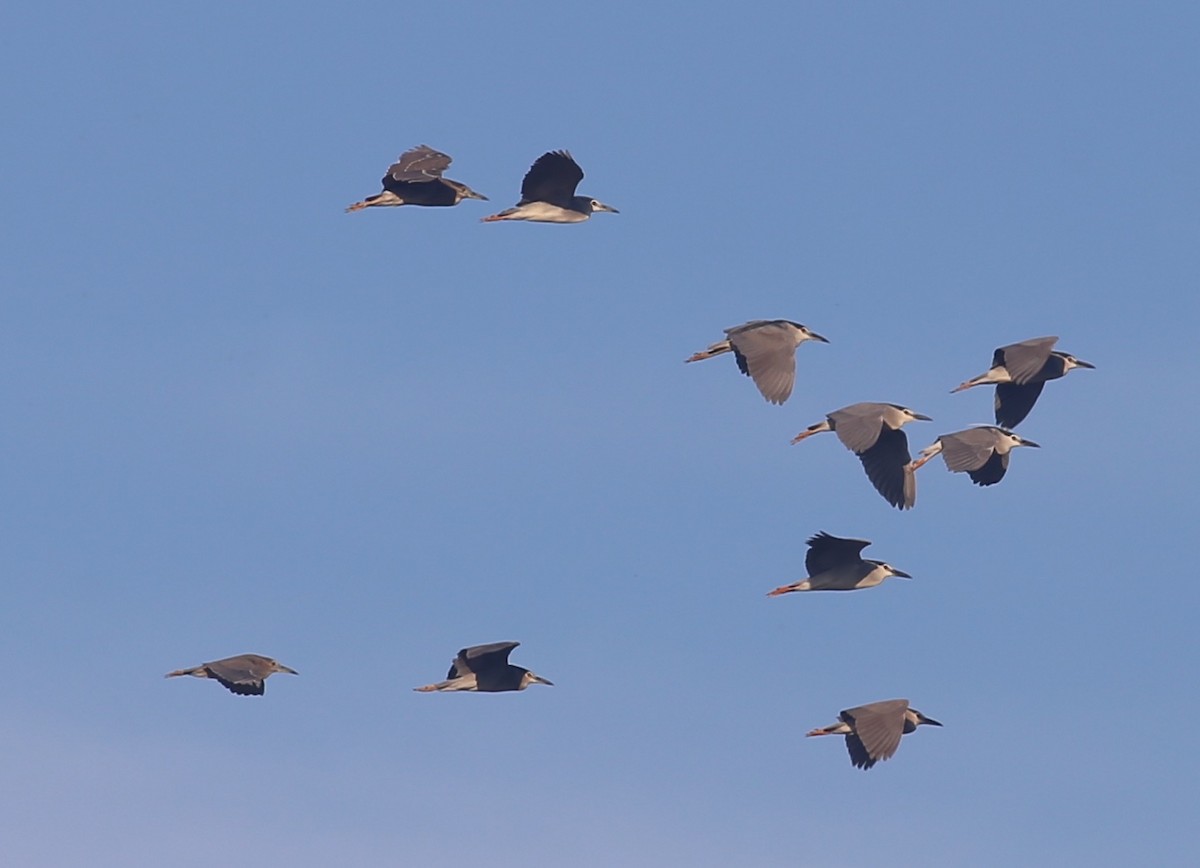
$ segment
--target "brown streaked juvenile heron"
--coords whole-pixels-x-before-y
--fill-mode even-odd
[[[442,173],[448,168],[452,161],[451,157],[426,145],[421,145],[404,152],[388,169],[381,182],[384,189],[381,193],[366,198],[347,207],[345,211],[350,212],[374,206],[397,206],[408,205],[431,206],[454,206],[465,198],[487,200],[487,197],[474,191],[465,184],[442,177]]]
[[[535,161],[524,177],[521,189],[521,198],[517,205],[496,214],[482,218],[484,222],[511,220],[558,223],[576,223],[588,220],[593,212],[619,213],[616,209],[593,198],[576,194],[576,188],[584,176],[584,172],[568,151],[560,150],[545,153]]]
[[[795,353],[799,345],[808,340],[829,343],[828,339],[814,332],[802,324],[787,320],[757,320],[724,330],[728,338],[711,345],[705,350],[694,354],[684,361],[691,363],[733,351],[739,371],[752,378],[765,400],[781,406],[791,395],[795,379]]]
[[[817,433],[833,431],[844,446],[858,456],[870,481],[887,502],[902,510],[914,507],[916,494],[915,478],[910,467],[911,458],[905,433],[901,430],[903,425],[913,420],[932,421],[929,417],[902,406],[888,403],[860,402],[828,413],[825,420],[810,426],[790,441],[793,445]]]
[[[447,680],[413,689],[418,692],[449,691],[500,692],[522,690],[534,683],[553,686],[551,682],[526,669],[510,664],[508,658],[512,650],[518,646],[520,642],[502,642],[464,648],[459,651],[448,672]]]
[[[994,408],[996,424],[1004,428],[1013,428],[1026,418],[1038,399],[1046,382],[1063,377],[1072,370],[1078,368],[1094,369],[1094,365],[1070,354],[1052,349],[1058,340],[1056,335],[1027,340],[995,349],[991,368],[986,372],[960,384],[951,393],[957,392],[981,385],[996,384]]]
[[[907,698],[880,701],[841,711],[839,715],[840,722],[831,726],[815,729],[807,733],[809,737],[827,735],[844,735],[852,766],[866,770],[872,768],[876,763],[891,758],[898,748],[902,735],[910,734],[920,725],[943,726],[940,722],[927,717],[917,710],[910,707]]]
[[[947,468],[953,472],[967,472],[974,483],[981,486],[993,485],[1002,480],[1007,470],[1012,449],[1020,446],[1039,447],[1038,443],[1026,439],[1008,430],[994,426],[979,426],[939,436],[935,442],[921,451],[921,458],[912,464],[913,473],[939,453],[943,455]]]
[[[768,593],[768,596],[779,596],[790,592],[831,590],[852,590],[877,586],[891,576],[912,579],[911,575],[897,569],[882,561],[863,559],[860,552],[871,543],[866,540],[840,538],[822,531],[809,539],[805,563],[809,578],[797,583],[779,587]]]
[[[189,675],[201,678],[213,678],[230,691],[239,695],[263,695],[265,690],[265,681],[270,675],[278,672],[296,675],[296,671],[279,663],[271,658],[255,654],[244,654],[202,664],[196,667],[168,672],[165,678]]]

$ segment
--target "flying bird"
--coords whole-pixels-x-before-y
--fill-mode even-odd
[[[557,223],[576,223],[588,220],[593,212],[619,213],[616,209],[591,197],[576,195],[576,188],[584,176],[583,170],[566,150],[546,152],[535,161],[523,179],[520,200],[516,206],[483,218],[483,223],[510,220]]]
[[[791,395],[795,379],[795,352],[800,343],[811,340],[829,344],[827,339],[799,323],[787,320],[757,320],[724,330],[727,338],[711,345],[706,350],[696,353],[684,361],[691,363],[733,351],[740,372],[752,378],[765,400],[781,406]]]
[[[809,577],[801,582],[779,587],[769,592],[767,596],[778,596],[793,592],[832,590],[852,590],[877,586],[890,577],[912,578],[910,574],[897,569],[882,561],[863,559],[860,552],[871,543],[866,540],[840,538],[822,531],[809,539],[805,563]]]
[[[521,643],[515,642],[502,642],[464,648],[459,651],[450,668],[446,680],[413,689],[419,692],[473,691],[480,692],[501,692],[522,690],[534,683],[553,686],[551,682],[526,669],[508,663],[509,654]]]
[[[265,690],[265,681],[270,675],[278,672],[296,675],[296,671],[279,663],[271,658],[255,654],[244,654],[202,664],[196,667],[169,672],[165,677],[190,676],[215,679],[225,688],[238,695],[263,695]]]
[[[912,464],[912,473],[916,471],[936,455],[941,453],[948,469],[953,472],[967,472],[975,485],[988,486],[1000,482],[1006,474],[1012,449],[1020,446],[1039,447],[1036,443],[1003,428],[992,426],[978,426],[938,437],[935,442],[921,451],[921,458]]]
[[[1028,340],[998,348],[994,351],[992,365],[988,371],[957,386],[952,393],[983,385],[996,384],[994,407],[996,424],[1004,428],[1013,428],[1026,418],[1038,399],[1046,382],[1060,378],[1076,368],[1094,369],[1094,365],[1070,354],[1052,349],[1058,340],[1055,335]]]
[[[806,736],[844,735],[851,762],[854,767],[868,770],[878,762],[887,760],[896,753],[902,736],[912,733],[919,725],[943,726],[939,722],[910,707],[907,698],[876,702],[841,711],[839,724],[811,730]]]
[[[913,420],[932,421],[929,417],[902,406],[888,403],[861,402],[830,412],[823,421],[810,426],[791,440],[793,445],[815,434],[833,430],[844,446],[858,456],[869,479],[879,493],[891,505],[902,510],[913,508],[916,496],[915,478],[910,465],[912,460],[903,426]]]
[[[396,206],[409,205],[432,206],[454,206],[465,198],[487,200],[486,196],[481,195],[462,183],[444,178],[442,174],[452,162],[452,158],[425,145],[421,145],[403,153],[388,169],[382,180],[383,192],[366,198],[347,207],[346,212],[355,211],[374,206]]]

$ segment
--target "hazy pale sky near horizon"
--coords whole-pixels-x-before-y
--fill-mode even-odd
[[[1192,865],[1196,858],[1197,763],[1185,725],[1196,717],[1195,438],[1200,208],[1199,8],[1189,3],[631,4],[69,4],[16,0],[0,11],[5,122],[0,313],[0,537],[3,548],[0,861],[17,866],[833,866]],[[943,433],[991,419],[991,390],[948,391],[986,368],[995,346],[1044,334],[1098,367],[1050,384],[1020,432],[1044,447],[1018,451],[1002,484],[980,490],[936,461],[921,471],[916,510],[891,510],[830,434],[789,448],[788,439],[835,408],[864,399],[903,403],[935,419],[908,427],[914,453]],[[799,348],[796,393],[782,409],[766,404],[728,356],[689,366],[682,360],[751,318],[794,318],[831,339]],[[513,202],[532,159],[568,147],[588,173],[579,190],[621,209],[578,226],[478,223]],[[804,539],[820,530],[874,541],[866,552],[914,575],[868,592],[765,598],[770,588],[803,578]],[[345,214],[400,152],[422,142],[454,156],[449,173],[492,201]],[[946,724],[907,736],[895,758],[866,773],[851,768],[841,740],[802,737],[852,705],[899,696]],[[420,695],[410,689],[441,677],[460,646],[519,639],[513,659],[556,683],[506,695]],[[251,699],[165,671],[243,652],[266,653],[297,669]]]

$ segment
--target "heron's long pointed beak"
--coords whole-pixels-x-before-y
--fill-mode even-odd
[[[1097,367],[1093,364],[1082,360],[1076,359],[1076,366],[1089,369],[1094,369]]]
[[[942,723],[927,717],[923,717],[922,723],[926,724],[933,725],[940,727],[944,726]]]
[[[913,412],[913,417],[915,420],[926,421],[933,421],[932,417],[922,414]]]
[[[818,342],[830,343],[830,341],[825,337],[821,335],[814,332],[809,331],[808,335],[811,340],[820,341]]]
[[[277,670],[278,672],[296,675],[300,674],[297,671],[289,667],[281,665],[278,665]]]
[[[593,208],[594,211],[599,211],[613,213],[621,213],[615,208],[606,204],[598,202]]]
[[[1040,444],[1033,441],[1021,438],[1021,445],[1031,447],[1040,448]]]
[[[908,579],[912,579],[914,577],[907,573],[893,568],[892,576]]]
[[[533,673],[530,673],[530,678],[532,682],[541,684],[549,686],[554,686],[552,682],[547,679],[537,675]]]
[[[463,191],[463,197],[481,200],[485,201],[489,201],[489,198],[471,189],[468,188]]]

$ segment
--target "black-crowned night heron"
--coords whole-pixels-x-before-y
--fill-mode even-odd
[[[487,198],[459,182],[444,178],[442,174],[452,162],[452,158],[425,145],[421,145],[403,153],[388,169],[387,173],[382,179],[383,192],[346,207],[347,212],[355,211],[374,206],[396,206],[409,205],[432,206],[455,206],[464,198],[487,200]]]
[[[294,670],[281,664],[271,658],[255,654],[244,654],[202,664],[196,667],[168,672],[165,678],[189,675],[201,678],[209,678],[217,680],[220,684],[237,695],[263,695],[265,688],[265,680],[273,673],[299,674]]]
[[[913,473],[939,453],[943,455],[947,468],[954,472],[967,472],[974,483],[981,486],[992,485],[1001,481],[1007,470],[1012,449],[1020,446],[1039,447],[1036,443],[1003,428],[992,426],[978,426],[938,437],[935,442],[921,451],[921,458],[912,465]]]
[[[996,424],[1005,428],[1012,428],[1024,420],[1032,409],[1047,381],[1060,378],[1075,368],[1094,369],[1094,365],[1063,352],[1052,350],[1059,337],[1048,336],[1028,340],[998,348],[994,351],[992,365],[988,371],[957,386],[952,393],[981,385],[996,384],[994,404]]]
[[[871,543],[865,540],[840,538],[822,531],[809,539],[805,563],[809,578],[797,583],[779,587],[768,593],[770,597],[793,592],[831,590],[852,590],[877,586],[890,577],[912,578],[908,573],[901,571],[882,561],[863,559],[860,552]]]
[[[576,188],[585,175],[581,168],[566,150],[548,152],[537,159],[524,177],[521,189],[521,198],[517,205],[499,213],[483,218],[484,222],[511,220],[558,223],[575,223],[588,220],[593,212],[619,213],[616,209],[590,197],[576,195]]]
[[[509,654],[521,643],[515,642],[502,642],[464,648],[459,651],[448,672],[447,680],[416,688],[416,692],[452,691],[501,692],[522,690],[534,683],[553,686],[551,682],[526,669],[508,663]]]
[[[929,417],[902,406],[888,403],[863,402],[847,406],[827,414],[825,421],[810,426],[791,440],[793,445],[817,433],[834,431],[842,444],[858,456],[870,481],[887,502],[900,509],[910,509],[915,504],[916,490],[907,438],[901,427],[913,420],[930,421]]]
[[[732,351],[740,371],[753,379],[763,397],[771,403],[782,405],[789,397],[794,387],[795,375],[795,351],[800,344],[810,340],[828,343],[827,339],[799,323],[786,320],[756,320],[724,330],[728,338],[711,345],[705,350],[694,354],[684,361],[691,363]]]
[[[911,733],[920,725],[943,726],[940,722],[927,717],[917,710],[910,707],[907,699],[894,699],[876,702],[841,711],[838,724],[809,731],[806,736],[844,735],[852,766],[866,770],[872,768],[876,763],[890,758],[897,750],[902,736]]]

